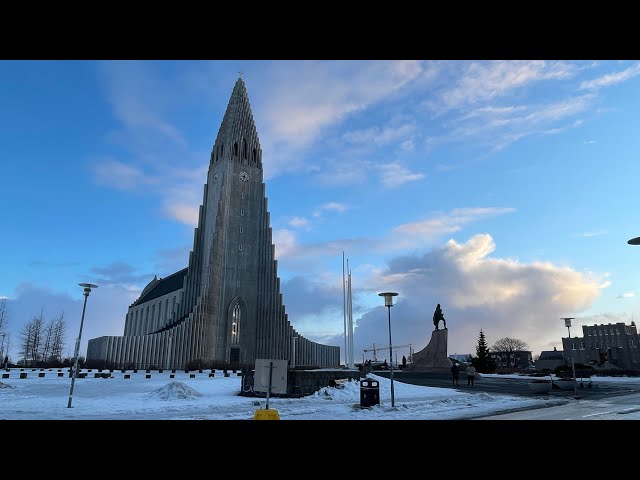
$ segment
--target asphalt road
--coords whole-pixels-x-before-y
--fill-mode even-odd
[[[468,387],[466,374],[460,373],[459,386],[452,386],[451,374],[447,373],[415,372],[394,371],[394,381],[417,385],[444,388],[454,388],[467,392],[484,392],[496,394],[515,395],[534,397],[546,396],[573,399],[584,399],[597,400],[619,395],[626,395],[635,393],[640,394],[640,385],[611,383],[592,381],[592,388],[587,388],[588,380],[583,381],[583,388],[578,388],[575,397],[573,390],[561,390],[557,385],[547,394],[533,393],[528,384],[531,379],[526,377],[521,378],[502,378],[494,376],[477,378],[473,387]],[[373,373],[389,379],[389,370],[373,371]]]

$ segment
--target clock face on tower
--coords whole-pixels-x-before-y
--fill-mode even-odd
[[[249,179],[249,175],[246,171],[242,171],[241,173],[240,171],[239,177],[243,182],[247,182]]]

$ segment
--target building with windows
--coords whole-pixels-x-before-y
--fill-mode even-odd
[[[530,351],[513,350],[515,351],[489,351],[490,359],[494,361],[498,369],[502,368],[511,369],[524,369],[533,364],[532,352]]]
[[[587,326],[582,327],[583,337],[570,337],[562,338],[564,355],[568,362],[578,363],[625,369],[640,370],[640,357],[638,353],[638,347],[640,340],[634,321],[629,325],[620,322],[613,324],[606,324]]]
[[[211,152],[208,173],[187,267],[164,278],[155,278],[142,290],[140,297],[128,308],[123,336],[105,336],[89,340],[87,363],[113,368],[182,368],[195,363],[211,366],[253,366],[257,358],[293,360],[294,365],[325,367],[338,366],[340,362],[339,346],[324,345],[309,340],[294,329],[289,320],[281,294],[263,175],[262,153],[244,82],[240,77],[235,85]]]
[[[557,367],[566,365],[563,352],[558,350],[555,346],[553,351],[542,351],[539,357],[535,362],[535,370],[540,371],[547,370],[554,371]]]

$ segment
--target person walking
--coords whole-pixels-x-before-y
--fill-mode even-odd
[[[453,363],[452,368],[451,366],[452,380],[452,385],[455,386],[459,386],[459,367],[457,363]]]
[[[468,383],[468,386],[474,387],[474,381],[476,373],[476,371],[475,367],[471,364],[467,367],[466,371]]]

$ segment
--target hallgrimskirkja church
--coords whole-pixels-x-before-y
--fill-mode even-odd
[[[163,368],[180,369],[197,364],[207,367],[236,366],[253,367],[256,359],[285,359],[294,364],[318,367],[332,367],[340,365],[340,347],[320,344],[301,336],[289,322],[281,294],[263,175],[262,153],[244,82],[240,77],[234,87],[211,153],[208,172],[187,267],[164,278],[155,278],[144,288],[139,297],[128,309],[123,336],[104,336],[88,340],[87,363],[105,368]]]

